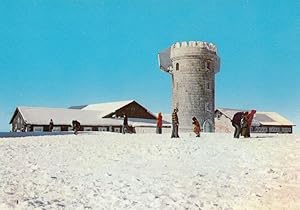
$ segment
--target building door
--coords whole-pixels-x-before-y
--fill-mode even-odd
[[[212,124],[210,120],[206,120],[206,122],[205,120],[202,127],[204,132],[213,132],[213,128]]]

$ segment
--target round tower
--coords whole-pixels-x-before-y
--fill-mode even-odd
[[[188,42],[178,42],[174,44],[168,49],[162,53],[159,54],[161,69],[171,74],[172,78],[172,110],[177,107],[178,108],[179,130],[190,131],[192,126],[192,117],[195,116],[201,124],[202,129],[206,132],[214,132],[215,128],[214,118],[215,102],[215,74],[219,72],[220,60],[217,54],[216,46],[211,43],[197,41],[192,41]]]

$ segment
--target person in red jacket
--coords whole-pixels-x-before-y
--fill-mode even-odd
[[[241,128],[240,135],[245,137],[246,139],[246,135],[248,124],[248,111],[246,111],[246,113],[245,111],[241,120]]]
[[[157,120],[157,125],[156,132],[157,134],[161,134],[162,132],[162,116],[161,111],[158,115]]]
[[[244,137],[247,138],[251,137],[250,136],[250,132],[251,126],[254,116],[256,112],[256,110],[251,110],[250,114],[249,112],[248,114],[246,120],[247,118],[247,125],[246,132]]]

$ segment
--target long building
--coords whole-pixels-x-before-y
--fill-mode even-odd
[[[72,130],[72,121],[76,120],[80,122],[82,131],[103,131],[120,132],[122,131],[123,119],[125,113],[128,117],[129,127],[131,132],[155,132],[156,124],[156,116],[150,112],[144,107],[135,101],[132,100],[128,101],[123,101],[77,106],[73,106],[69,108],[57,108],[35,107],[25,107],[23,106],[17,107],[10,121],[13,132],[23,131],[30,132],[49,132],[49,123],[52,118],[54,125],[53,131],[68,131]],[[163,128],[171,128],[170,123],[163,121]]]

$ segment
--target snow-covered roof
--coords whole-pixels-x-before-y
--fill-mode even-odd
[[[92,104],[84,106],[81,110],[98,111],[100,113],[101,117],[104,117],[127,105],[135,101],[133,100],[129,100],[127,101],[122,101],[112,102],[104,103]]]
[[[154,119],[150,119],[134,118],[128,118],[128,120],[129,124],[133,126],[134,127],[156,127],[156,120]],[[172,124],[168,122],[163,120],[163,126],[165,126],[170,127],[171,125]]]
[[[74,109],[56,108],[34,107],[17,107],[16,112],[19,111],[23,118],[27,124],[38,125],[48,125],[51,118],[55,125],[71,125],[73,120],[80,121],[81,125],[98,126],[119,126],[123,124],[123,118],[102,118],[102,112],[97,111]],[[146,127],[156,127],[156,120],[154,119],[130,118],[128,118],[128,124],[133,126]],[[163,121],[163,126],[170,126],[170,123]],[[11,121],[12,121],[16,113],[15,113]]]
[[[266,125],[283,126],[294,126],[294,124],[290,121],[284,117],[279,114],[275,112],[260,112],[258,110],[254,116],[253,123],[251,124],[256,124],[258,123],[262,125]],[[250,111],[248,110],[229,109],[227,108],[218,108],[219,111],[224,114],[228,117],[232,119],[234,115],[236,112],[245,111]]]
[[[54,124],[59,125],[71,125],[72,121],[75,120],[79,121],[83,125],[122,125],[123,121],[120,119],[102,118],[101,114],[97,111],[82,110],[74,109],[55,108],[35,107],[18,107],[16,111],[18,110],[27,124],[48,125],[51,119],[53,120]]]

